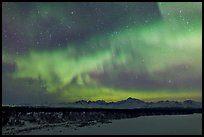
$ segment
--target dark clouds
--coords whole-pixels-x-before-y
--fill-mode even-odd
[[[182,89],[190,90],[195,89],[202,90],[202,76],[196,75],[192,75],[186,73],[192,72],[187,69],[191,69],[189,68],[184,67],[187,65],[179,65],[163,70],[165,71],[160,71],[152,76],[146,72],[139,72],[135,71],[135,72],[126,71],[122,71],[116,72],[113,74],[110,72],[101,73],[93,72],[90,73],[90,76],[100,84],[116,88],[133,89],[140,89],[145,91],[152,90],[160,90],[158,89],[171,90],[177,92],[177,90]]]
[[[4,62],[3,60],[2,65],[2,73],[6,74],[7,73],[13,73],[16,69],[16,64],[13,62]]]
[[[2,91],[2,97],[3,95],[2,102],[5,104],[34,104],[51,103],[56,103],[57,99],[57,97],[55,93],[49,94],[46,89],[45,84],[44,86],[42,80],[34,80],[30,78],[22,78],[24,79],[19,78],[15,79],[16,78],[11,78],[8,76],[4,74],[3,73],[2,80],[2,86],[3,84]],[[15,89],[15,93],[14,91]]]

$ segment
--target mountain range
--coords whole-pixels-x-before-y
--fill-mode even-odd
[[[60,107],[69,107],[86,108],[109,108],[126,109],[143,108],[202,108],[202,103],[191,100],[186,100],[182,102],[174,101],[165,101],[151,102],[147,102],[137,99],[129,97],[128,99],[115,102],[105,102],[104,100],[90,101],[81,100],[73,103],[61,103],[57,105],[55,105],[53,106]]]

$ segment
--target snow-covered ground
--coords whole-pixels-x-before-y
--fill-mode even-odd
[[[201,135],[202,133],[202,114],[194,114],[192,115],[171,115],[149,116],[143,116],[136,118],[125,119],[117,120],[112,120],[112,124],[111,122],[103,123],[94,123],[94,121],[87,126],[83,126],[83,123],[72,122],[74,123],[68,122],[55,124],[51,124],[40,128],[35,128],[28,130],[23,130],[19,132],[14,133],[24,135],[24,134],[35,135],[78,135],[82,134],[91,135],[103,135],[107,134],[118,135],[126,134],[139,135],[149,135],[147,134],[154,135],[164,134],[167,135],[174,135],[178,134],[183,135]],[[6,127],[2,128],[2,134],[4,134],[9,131],[8,130],[7,131]],[[31,127],[34,125],[28,125]]]

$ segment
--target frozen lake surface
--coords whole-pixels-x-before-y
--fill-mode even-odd
[[[171,115],[149,116],[143,116],[136,118],[125,119],[117,120],[112,120],[112,123],[103,123],[105,124],[98,123],[94,125],[77,128],[69,126],[71,127],[60,126],[43,128],[43,129],[32,130],[28,132],[22,132],[18,134],[47,135],[78,135],[82,134],[89,135],[103,135],[107,134],[114,135],[201,135],[202,133],[202,114],[193,114],[191,115]]]

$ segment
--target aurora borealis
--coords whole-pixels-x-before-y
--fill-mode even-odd
[[[2,5],[2,94],[2,103],[12,103],[16,104],[70,102],[80,100],[96,100],[115,101],[133,97],[147,101],[170,100],[180,100],[191,99],[201,101],[202,97],[202,3],[151,3],[147,2],[143,3],[123,3],[108,2],[102,3],[86,2],[76,3],[72,2],[62,3],[47,3],[37,2],[33,3],[29,2],[20,3],[4,2]]]

